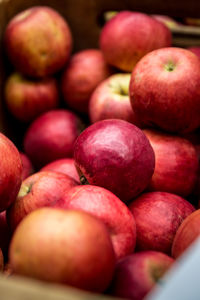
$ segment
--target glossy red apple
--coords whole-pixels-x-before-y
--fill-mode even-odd
[[[106,61],[110,64],[124,71],[131,72],[138,61],[147,53],[155,49],[165,47],[169,47],[171,44],[171,33],[169,29],[163,24],[155,19],[145,14],[139,12],[125,11],[120,12],[104,25],[100,37],[100,47],[104,55]]]
[[[142,127],[139,121],[135,115],[133,111],[130,103],[130,99],[128,94],[129,89],[130,77],[131,75],[127,73],[119,73],[111,76],[98,85],[92,94],[89,104],[89,113],[91,124],[101,120],[108,119],[120,119],[128,121],[134,124],[139,127]]]
[[[63,207],[69,209],[76,209],[85,211],[99,218],[104,222],[108,229],[110,233],[117,260],[118,259],[125,256],[133,252],[135,247],[136,239],[136,231],[135,222],[132,214],[124,203],[117,197],[109,191],[101,187],[89,185],[84,185],[82,186],[77,186],[73,188],[66,192],[63,201]]]
[[[30,122],[44,112],[57,107],[59,102],[58,99],[58,90],[56,80],[53,78],[48,78],[41,80],[31,80],[24,77],[18,73],[14,73],[8,77],[5,86],[5,99],[8,109],[15,118],[23,122]]]
[[[105,61],[101,51],[97,49],[87,49],[76,53],[72,56],[69,63],[63,73],[62,78],[62,90],[65,102],[71,108],[79,112],[88,113],[88,105],[90,97],[92,93],[99,83],[111,75],[111,69]]]
[[[162,192],[150,192],[148,193],[144,193],[132,202],[129,207],[134,217],[136,224],[137,237],[136,246],[138,250],[153,250],[163,252],[167,254],[171,254],[171,249],[174,237],[179,227],[185,218],[191,214],[196,209],[188,201],[179,196],[170,193]]]
[[[5,45],[7,53],[11,61],[16,68],[18,70],[24,74],[33,77],[45,77],[58,71],[64,67],[70,56],[72,45],[72,39],[71,32],[66,20],[56,11],[52,8],[43,6],[34,6],[21,12],[11,19],[6,28],[5,33]]]
[[[176,135],[168,134],[155,130],[147,129],[143,131],[149,140],[154,151],[155,155],[155,170],[148,188],[148,190],[153,191],[162,191],[176,194],[180,195],[184,197],[188,196],[193,190],[197,179],[198,165],[198,157],[194,145],[186,139]]]
[[[169,47],[153,51],[141,59],[133,71],[130,84],[130,97],[132,106],[134,111],[144,125],[152,127],[158,127],[166,131],[183,133],[184,132],[191,132],[200,126],[200,103],[199,99],[200,95],[200,61],[197,56],[187,49],[173,47]]]
[[[62,201],[62,198],[65,192],[69,190],[73,187],[77,185],[76,181],[70,177],[64,174],[56,172],[46,171],[42,171],[33,174],[27,178],[23,181],[19,192],[17,197],[13,203],[7,211],[7,216],[8,222],[12,230],[14,230],[24,217],[28,214],[34,210],[42,207],[51,206],[59,206],[59,202]]]
[[[4,135],[5,134],[0,133],[0,149],[1,157],[0,178],[1,178],[0,183],[0,212],[1,212],[7,209],[12,203],[15,199],[19,191],[22,179],[21,180],[22,172],[22,164],[19,152],[18,150],[12,141]]]
[[[162,280],[163,275],[167,272],[174,262],[174,259],[163,253],[155,251],[143,251],[141,252],[135,253],[126,257],[121,259],[117,264],[115,270],[112,283],[110,289],[110,293],[115,296],[128,299],[139,300],[143,300],[146,295],[151,291],[153,287],[157,284],[158,280]]]
[[[48,163],[57,159],[64,158],[72,157],[73,155],[74,143],[79,134],[81,130],[82,125],[80,120],[78,116],[72,112],[64,109],[56,109],[44,113],[33,121],[28,128],[25,134],[24,141],[24,151],[32,161],[33,165],[37,167],[41,167]]]
[[[59,159],[51,162],[43,167],[41,170],[42,171],[54,171],[63,173],[71,177],[79,183],[80,181],[79,175],[75,166],[75,162],[73,158],[62,158],[64,159]]]
[[[112,119],[96,122],[95,124],[91,125],[80,134],[76,141],[74,149],[74,157],[76,165],[82,175],[81,180],[83,182],[87,181],[91,184],[103,187],[109,190],[119,197],[121,200],[126,202],[132,198],[138,195],[148,186],[154,170],[155,159],[153,150],[148,140],[142,131],[134,125],[124,120]]]
[[[20,151],[19,154],[20,152],[20,156],[22,163],[22,180],[26,179],[29,176],[33,173],[33,166],[30,160],[26,154]]]
[[[93,216],[82,211],[53,209],[51,208],[43,208],[35,211],[30,214],[20,223],[13,236],[11,243],[9,254],[11,266],[15,274],[23,275],[50,282],[60,283],[74,286],[78,288],[95,292],[102,292],[108,287],[113,275],[115,264],[115,257],[110,237],[104,224],[98,219]]]
[[[183,222],[177,231],[177,232],[174,239],[172,247],[172,256],[175,258],[179,257],[200,235],[200,209],[198,209],[187,217]]]

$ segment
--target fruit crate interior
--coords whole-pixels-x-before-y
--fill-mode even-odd
[[[138,11],[150,14],[156,14],[167,15],[181,21],[186,17],[195,18],[199,18],[200,5],[200,1],[196,0],[187,1],[185,0],[170,0],[166,1],[160,0],[142,0],[138,1],[134,0],[90,0],[86,1],[82,0],[61,0],[57,1],[53,0],[0,0],[0,20],[1,24],[0,29],[0,95],[1,99],[0,104],[0,130],[11,138],[15,143],[19,143],[21,138],[21,132],[23,132],[23,125],[18,125],[6,110],[3,99],[4,97],[4,85],[5,79],[10,70],[10,66],[5,55],[3,48],[3,36],[6,25],[11,18],[19,12],[29,7],[38,5],[49,6],[55,9],[66,18],[70,26],[72,32],[74,43],[73,52],[88,48],[98,48],[98,39],[104,20],[105,12],[127,10]],[[81,292],[72,288],[67,288],[55,285],[49,286],[49,284],[38,282],[33,280],[17,278],[15,279],[10,278],[8,279],[0,276],[0,283],[1,299],[9,300],[28,299],[32,300],[39,299],[55,300],[70,299],[111,299],[110,297],[90,294],[86,292]],[[191,26],[185,27],[178,29],[172,29],[173,37],[173,46],[187,47],[190,46],[200,46],[200,28]]]

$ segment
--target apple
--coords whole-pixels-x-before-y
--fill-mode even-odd
[[[63,159],[58,159],[49,163],[42,168],[41,171],[54,171],[63,173],[73,178],[78,183],[80,182],[79,175],[75,166],[75,162],[73,158],[61,158]]]
[[[154,151],[155,155],[155,169],[149,185],[147,190],[154,191],[163,191],[171,193],[177,194],[184,197],[188,196],[193,190],[197,179],[198,165],[198,157],[194,145],[188,140],[181,137],[175,135],[169,134],[156,130],[145,129],[144,132],[148,139]]]
[[[112,282],[110,288],[110,293],[115,296],[128,299],[143,300],[144,298],[161,279],[161,281],[163,276],[169,269],[174,263],[174,259],[163,253],[155,251],[140,251],[142,252],[134,253],[121,259],[116,265],[115,271]]]
[[[131,74],[127,73],[119,73],[111,76],[98,85],[92,94],[89,103],[89,114],[91,123],[95,123],[95,122],[106,119],[122,119],[130,122],[134,124],[139,127],[142,127],[139,121],[136,117],[132,109],[128,93],[129,87],[130,78]]]
[[[162,252],[170,255],[172,245],[176,232],[181,224],[185,218],[191,214],[196,209],[188,201],[181,197],[177,195],[169,193],[163,192],[150,192],[148,193],[144,193],[132,202],[129,206],[129,208],[133,214],[136,224],[137,237],[136,244],[136,248],[139,250],[153,250]]]
[[[74,143],[80,132],[82,128],[81,121],[77,115],[70,111],[61,108],[59,109],[52,110],[44,113],[34,120],[26,130],[23,143],[24,143],[24,151],[28,156],[31,160],[34,166],[40,168],[46,164],[57,159],[64,158],[72,157],[73,153]]]
[[[5,99],[8,109],[13,116],[17,119],[23,122],[30,122],[44,112],[57,107],[58,105],[58,90],[56,80],[53,78],[49,78],[37,80],[27,79],[22,75],[15,72],[8,77],[5,86]]]
[[[4,259],[3,254],[1,248],[0,251],[0,272],[2,272],[4,267]]]
[[[132,73],[129,90],[131,103],[134,111],[144,125],[152,127],[158,127],[163,130],[180,133],[193,131],[200,126],[200,103],[199,99],[200,95],[200,62],[197,56],[187,49],[172,47],[152,51],[143,57],[138,63]]]
[[[9,227],[6,217],[6,211],[4,211],[0,213],[0,248],[6,257],[7,253],[9,244],[11,236],[10,228]]]
[[[198,58],[200,58],[200,46],[194,46],[192,47],[191,47],[186,48],[192,52],[197,55]]]
[[[7,25],[4,36],[6,51],[9,58],[18,71],[31,77],[45,77],[58,71],[65,66],[71,53],[72,45],[72,37],[70,29],[66,20],[56,11],[50,7],[40,6],[36,6],[27,9],[14,16]]]
[[[150,16],[161,22],[165,24],[168,28],[173,30],[173,29],[178,27],[181,26],[182,26],[182,24],[178,22],[174,19],[173,18],[166,15],[162,15],[156,14]]]
[[[109,21],[105,24],[101,32],[100,37],[100,48],[104,55],[105,59],[109,64],[122,70],[127,72],[131,72],[138,61],[147,53],[155,49],[171,46],[171,33],[169,29],[162,23],[151,17],[145,14],[139,12],[125,11],[121,11]]]
[[[84,113],[88,113],[88,105],[90,97],[92,93],[99,83],[111,75],[112,71],[105,61],[102,52],[98,49],[87,49],[78,52],[73,55],[70,60],[63,73],[61,81],[61,87],[64,99],[67,105],[71,108],[79,112]]]
[[[17,196],[15,200],[12,204],[7,211],[7,217],[10,227],[13,231],[25,216],[34,210],[46,206],[56,206],[61,201],[63,196],[65,192],[69,190],[73,187],[77,185],[76,181],[70,177],[64,174],[56,172],[46,171],[40,171],[26,178],[22,183],[21,187]]]
[[[10,247],[9,256],[10,263],[14,273],[46,281],[70,285],[78,288],[95,292],[103,292],[109,284],[113,275],[115,264],[115,257],[111,240],[105,225],[100,220],[85,212],[73,210],[65,210],[49,208],[41,208],[28,215],[18,226],[13,236]]]
[[[181,225],[178,229],[175,236],[172,247],[172,255],[175,259],[181,255],[200,235],[200,209],[197,209],[196,211],[191,214],[183,221]]]
[[[1,158],[0,179],[1,177],[0,184],[0,212],[1,212],[7,209],[15,199],[17,195],[20,188],[22,179],[21,180],[22,170],[22,164],[19,152],[13,142],[2,133],[0,133],[0,148]]]
[[[136,238],[136,228],[134,219],[132,214],[125,204],[116,196],[111,192],[101,187],[89,185],[80,185],[74,187],[65,193],[63,199],[63,203],[62,208],[71,209],[76,209],[85,211],[99,218],[104,222],[108,229],[110,233],[117,260],[118,259],[127,255],[133,252],[135,248]]]
[[[21,151],[19,152],[22,163],[22,180],[23,180],[30,176],[33,172],[33,166],[29,158],[26,154]]]
[[[81,177],[80,179],[82,183],[87,182],[91,184],[103,187],[111,191],[123,201],[126,202],[140,194],[148,185],[153,174],[155,162],[154,152],[148,140],[142,130],[127,121],[116,119],[110,119],[108,120],[98,121],[87,128],[80,134],[75,143],[74,150],[74,155],[75,163]]]

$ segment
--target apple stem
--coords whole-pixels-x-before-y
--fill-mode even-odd
[[[82,176],[81,174],[80,181],[82,185],[86,185],[89,184],[89,183],[83,174]]]

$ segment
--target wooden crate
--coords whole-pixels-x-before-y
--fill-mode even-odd
[[[4,85],[6,75],[9,69],[5,54],[3,52],[3,34],[7,23],[15,14],[29,7],[37,5],[46,5],[55,9],[63,15],[67,20],[72,31],[74,42],[74,52],[81,49],[98,47],[98,39],[101,28],[101,22],[103,13],[110,10],[118,11],[123,10],[131,10],[143,12],[150,14],[162,14],[177,18],[192,17],[200,18],[200,0],[136,0],[56,0],[0,0],[0,130],[8,136],[17,144],[20,140],[24,125],[19,126],[13,118],[7,112],[3,101]],[[96,295],[68,287],[45,283],[13,276],[6,278],[0,274],[0,300],[70,300],[74,299],[78,300],[85,299],[89,300],[92,299],[97,300],[102,299],[114,299],[103,295]],[[185,47],[195,45],[200,45],[200,29],[192,27],[183,27],[173,30],[173,45]]]

